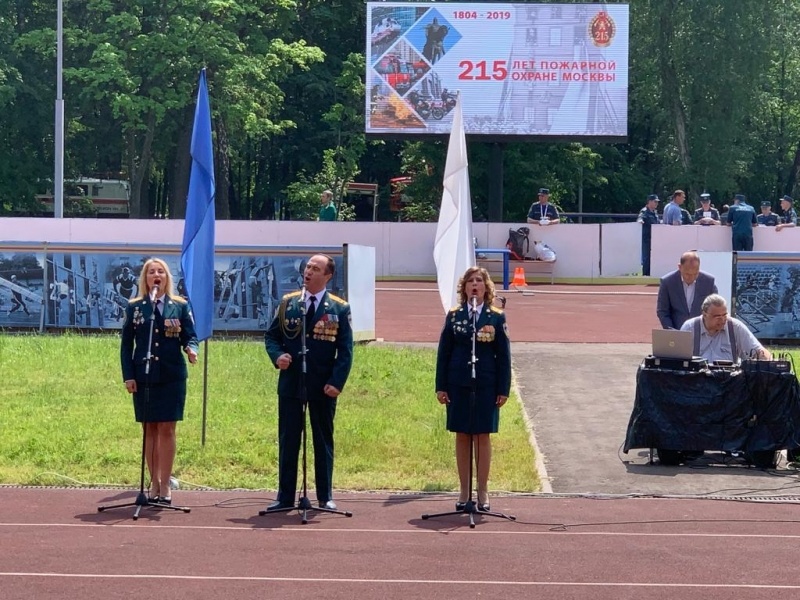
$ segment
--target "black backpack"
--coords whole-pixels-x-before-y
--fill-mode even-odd
[[[509,229],[509,237],[505,247],[510,250],[510,258],[516,260],[524,260],[530,248],[529,236],[530,230],[528,227],[521,227],[517,229]]]

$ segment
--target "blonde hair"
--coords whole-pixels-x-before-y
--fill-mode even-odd
[[[180,296],[175,294],[173,290],[173,277],[169,268],[165,261],[159,258],[151,257],[144,264],[140,272],[138,284],[138,295],[130,300],[131,302],[149,296],[151,290],[148,286],[147,281],[147,272],[152,265],[156,264],[164,268],[166,281],[162,282],[161,289],[167,297],[179,303],[184,303],[187,301]]]
[[[466,303],[468,299],[465,288],[465,284],[474,274],[479,273],[481,276],[485,285],[485,292],[483,302],[490,305],[494,302],[495,296],[495,286],[487,270],[482,267],[475,266],[467,269],[464,274],[459,280],[457,288],[460,303]]]

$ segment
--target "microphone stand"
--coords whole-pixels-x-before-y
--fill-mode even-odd
[[[180,511],[186,513],[190,513],[190,508],[171,505],[150,499],[145,492],[145,471],[148,416],[150,401],[150,370],[152,359],[153,338],[155,317],[155,299],[158,289],[158,285],[154,285],[150,298],[152,309],[149,321],[149,327],[147,351],[145,358],[145,375],[146,379],[144,389],[144,404],[142,428],[142,443],[140,473],[140,487],[135,501],[107,506],[98,507],[98,513],[107,510],[134,506],[135,510],[132,519],[137,521],[142,507],[155,507]]]
[[[478,503],[473,500],[472,495],[473,466],[474,458],[474,425],[477,384],[476,366],[478,360],[476,352],[477,322],[477,302],[476,297],[472,295],[471,300],[472,307],[471,324],[472,335],[471,340],[471,355],[469,363],[471,367],[469,419],[470,424],[469,429],[469,497],[463,509],[433,514],[425,514],[421,515],[422,520],[458,514],[467,514],[469,518],[469,525],[471,529],[475,528],[475,515],[496,517],[514,521],[517,517],[496,512],[478,510]]]
[[[307,292],[304,284],[301,291],[301,297],[300,308],[302,317],[301,322],[301,374],[300,397],[302,408],[302,414],[303,426],[301,434],[302,444],[302,491],[296,506],[259,511],[259,516],[274,514],[296,510],[300,512],[302,524],[308,524],[308,510],[332,513],[352,517],[352,512],[322,507],[314,507],[308,498],[307,489],[307,421],[308,405],[307,382],[307,354],[308,350],[306,342],[307,328]]]

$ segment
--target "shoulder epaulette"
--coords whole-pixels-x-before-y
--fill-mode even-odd
[[[289,299],[293,297],[298,296],[301,294],[301,290],[299,290],[292,292],[288,293],[283,296],[283,299]]]
[[[461,306],[462,305],[458,304],[454,306],[447,312],[457,312],[459,309],[460,311]]]
[[[491,311],[498,314],[503,314],[504,312],[502,309],[495,306],[490,306],[490,311]]]
[[[347,304],[346,300],[329,292],[328,295],[330,299],[339,304]]]

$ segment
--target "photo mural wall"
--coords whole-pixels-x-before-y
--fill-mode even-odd
[[[39,328],[121,329],[126,303],[139,295],[139,278],[143,264],[154,255],[166,261],[173,275],[177,293],[185,295],[178,248],[131,247],[116,248],[77,245],[39,251],[22,248],[0,248],[0,327]],[[213,327],[215,331],[229,332],[266,330],[283,295],[301,289],[303,271],[309,255],[321,252],[332,256],[336,264],[336,273],[328,288],[330,292],[345,297],[343,247],[315,248],[254,248],[230,247],[217,249],[215,254]]]
[[[800,340],[800,253],[777,252],[735,252],[734,256],[733,307],[732,311],[735,317],[743,321],[759,340],[773,340],[783,342]]]

